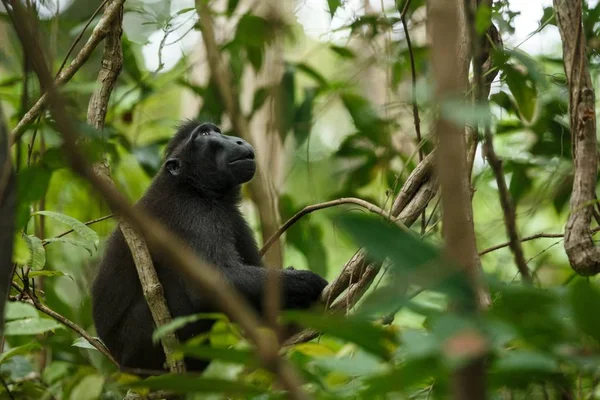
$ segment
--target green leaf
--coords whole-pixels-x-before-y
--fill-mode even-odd
[[[333,51],[341,57],[343,58],[347,58],[352,59],[356,57],[353,51],[345,47],[336,46],[331,44],[330,49]]]
[[[61,237],[59,238],[52,238],[46,239],[43,241],[47,244],[54,243],[62,243],[69,244],[74,246],[83,248],[88,251],[88,252],[92,257],[95,249],[96,250],[94,247],[90,247],[90,243],[70,238]]]
[[[242,395],[256,395],[264,392],[264,389],[239,382],[229,380],[210,378],[204,378],[199,375],[191,374],[178,374],[176,375],[168,374],[160,376],[151,377],[144,380],[127,385],[131,387],[146,388],[154,390],[166,390],[178,393],[222,393]]]
[[[191,345],[187,344],[181,349],[185,355],[204,360],[218,360],[226,362],[248,365],[258,363],[252,351],[232,348],[224,348],[212,347],[204,345]]]
[[[580,330],[593,338],[600,343],[600,320],[597,316],[600,311],[600,292],[597,287],[583,279],[578,279],[569,286],[569,298],[573,313],[574,322]]]
[[[476,30],[478,35],[482,35],[486,33],[491,24],[492,10],[490,7],[485,4],[480,4],[477,9],[475,17],[475,24]]]
[[[227,16],[230,17],[232,16],[238,6],[239,0],[230,0],[228,1],[227,10]]]
[[[73,342],[71,346],[76,347],[82,348],[95,350],[98,351],[98,349],[90,343],[87,339],[83,337],[79,337]],[[95,337],[94,339],[100,340],[99,338]]]
[[[20,233],[15,234],[13,249],[12,262],[20,265],[24,265],[28,263],[31,257],[30,251],[27,242],[23,237],[24,236]]]
[[[44,215],[68,226],[81,236],[87,242],[93,245],[96,250],[99,242],[99,238],[97,233],[85,224],[74,218],[60,213],[49,211],[40,211],[33,214],[34,215],[38,214],[40,215]]]
[[[5,335],[8,336],[31,335],[35,335],[50,331],[53,331],[57,329],[62,329],[65,327],[57,321],[46,318],[26,318],[7,322],[5,328]]]
[[[353,119],[357,128],[362,131],[365,131],[378,124],[380,120],[379,116],[373,108],[370,102],[361,95],[352,93],[346,93],[342,95],[342,101]]]
[[[242,16],[238,24],[236,34],[236,41],[246,46],[261,48],[272,39],[272,26],[270,22],[259,16],[247,13]]]
[[[519,164],[515,166],[511,177],[509,190],[511,196],[516,205],[523,197],[531,188],[533,185],[533,181],[529,177],[527,173],[527,167]]]
[[[30,343],[10,349],[0,354],[0,364],[9,359],[15,356],[20,355],[25,355],[29,354],[38,349],[41,348],[41,344],[38,342],[30,342]]]
[[[19,203],[29,203],[41,199],[45,194],[49,185],[52,173],[51,171],[38,165],[34,165],[24,169],[17,175],[18,181],[18,191],[17,189]]]
[[[341,5],[341,0],[327,0],[329,12],[332,19],[337,10]]]
[[[470,307],[476,305],[476,297],[462,268],[451,264],[446,260],[442,260],[440,250],[431,244],[402,229],[396,225],[383,220],[382,218],[369,215],[351,214],[343,214],[336,219],[340,227],[346,231],[357,245],[365,247],[368,252],[369,257],[381,262],[389,258],[391,262],[390,271],[399,278],[417,280],[419,285],[436,289],[452,297],[455,301],[462,302],[465,307]],[[416,271],[427,267],[426,271]]]
[[[514,68],[505,67],[505,81],[512,93],[517,105],[521,117],[528,123],[533,122],[537,107],[538,101],[537,91],[532,81],[528,79],[520,72]]]
[[[38,276],[51,277],[63,277],[61,276],[67,277],[74,281],[75,281],[73,277],[73,276],[63,272],[54,270],[43,270],[39,271],[30,271],[29,276],[31,278],[40,277]]]
[[[548,354],[534,351],[522,350],[514,350],[507,353],[504,357],[500,358],[492,365],[491,372],[491,381],[497,386],[520,387],[524,387],[528,385],[533,381],[540,379],[552,379],[553,381],[562,380],[558,362]]]
[[[33,271],[40,270],[44,268],[46,261],[46,254],[41,240],[35,236],[31,235],[21,235],[27,243],[30,252],[30,256],[27,263]]]
[[[218,313],[200,313],[196,314],[187,316],[177,317],[167,324],[159,327],[153,332],[152,338],[155,343],[162,339],[166,335],[170,333],[174,332],[179,329],[190,323],[205,319],[222,320],[227,320],[224,314]]]
[[[268,97],[269,96],[269,92],[274,89],[267,87],[261,87],[256,90],[254,94],[253,101],[252,109],[251,110],[250,115],[253,115],[257,110],[261,108]]]
[[[308,137],[312,128],[313,111],[313,107],[315,95],[315,89],[311,88],[304,88],[304,100],[296,110],[294,118],[294,135],[297,145],[302,145]]]
[[[379,326],[375,325],[372,321],[329,314],[325,315],[318,315],[307,312],[295,311],[287,311],[282,314],[283,319],[287,322],[295,322],[307,327],[313,328],[320,332],[354,343],[366,351],[384,359],[389,359],[397,344],[397,340],[393,333]]]
[[[319,83],[322,88],[326,88],[328,85],[328,83],[324,76],[315,69],[307,64],[305,63],[297,63],[299,64],[295,64],[295,66],[298,70],[303,72],[307,75],[314,79],[317,83]]]
[[[71,400],[96,400],[100,398],[104,384],[104,377],[98,374],[90,374],[81,379],[77,385],[73,389],[69,398]]]
[[[28,318],[38,318],[39,316],[38,312],[35,307],[27,303],[19,302],[15,302],[11,301],[6,303],[5,310],[5,320],[12,320]]]

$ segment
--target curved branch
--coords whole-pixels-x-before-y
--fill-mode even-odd
[[[393,222],[403,229],[407,230],[408,228],[397,219],[391,218],[388,212],[373,204],[364,200],[357,198],[341,198],[339,199],[307,206],[297,213],[287,221],[268,239],[260,250],[259,255],[264,255],[271,245],[288,229],[302,217],[315,211],[346,204],[352,204],[360,206]]]

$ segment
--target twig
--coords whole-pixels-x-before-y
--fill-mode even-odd
[[[564,233],[540,233],[523,238],[521,238],[520,241],[523,242],[529,241],[541,238],[564,238]],[[478,253],[480,256],[484,255],[502,248],[508,247],[511,243],[510,241],[486,249]],[[593,229],[590,231],[592,235],[600,231],[600,227],[597,227]]]
[[[390,218],[389,213],[383,210],[374,204],[358,198],[342,198],[335,200],[316,204],[304,207],[301,211],[298,212],[281,226],[267,241],[260,250],[261,257],[268,250],[272,243],[276,241],[280,236],[302,217],[315,211],[346,204],[353,204],[364,208],[371,212],[379,215],[387,219],[389,219],[403,229],[407,230],[407,227],[395,218]]]
[[[111,214],[96,219],[85,222],[84,225],[88,226],[108,219],[113,217],[113,215]],[[52,238],[52,239],[56,239],[61,238],[73,232],[74,232],[74,228],[64,232]],[[45,246],[53,241],[47,239],[42,241],[42,245]]]
[[[104,198],[110,207],[120,216],[131,223],[134,227],[144,234],[147,243],[167,260],[168,264],[196,284],[205,295],[213,300],[214,304],[234,321],[238,322],[249,338],[256,346],[257,355],[265,367],[275,373],[292,398],[299,399],[309,398],[300,390],[302,382],[290,363],[279,356],[274,345],[275,339],[261,330],[258,317],[238,291],[228,283],[225,279],[214,267],[200,260],[197,254],[154,218],[146,214],[143,210],[132,207],[128,200],[111,185],[95,173],[77,147],[78,136],[65,110],[64,100],[57,90],[44,58],[44,52],[39,43],[28,28],[29,23],[20,3],[14,2],[15,26],[24,49],[30,52],[33,68],[38,76],[41,87],[47,91],[51,106],[51,111],[59,131],[64,139],[64,149],[73,170],[89,182]]]
[[[70,64],[54,81],[54,85],[58,87],[62,86],[68,82],[88,59],[96,47],[110,31],[110,27],[113,19],[117,16],[125,0],[112,0],[107,6],[102,19],[98,23],[86,43]],[[32,122],[44,109],[47,104],[48,98],[47,93],[44,93],[29,111],[25,114],[12,131],[10,145],[16,143],[28,124]]]
[[[28,297],[21,300],[30,304],[40,311],[66,326],[84,338],[93,346],[104,355],[113,363],[118,366],[118,363],[102,343],[90,335],[82,328],[70,320],[43,304],[31,290],[26,288],[21,288],[16,282],[11,282],[12,286],[19,292],[26,295]]]

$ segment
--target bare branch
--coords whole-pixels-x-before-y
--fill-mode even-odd
[[[589,229],[593,213],[597,176],[598,155],[597,148],[595,106],[595,95],[587,59],[582,17],[582,0],[553,0],[556,18],[562,40],[564,65],[569,89],[570,119],[575,173],[570,205],[570,214],[565,229],[565,249],[572,267],[578,274],[585,276],[597,275],[600,271],[600,249],[595,246]]]
[[[563,238],[565,234],[559,233],[554,234],[548,233],[541,233],[519,239],[523,242],[529,241],[541,238]],[[499,249],[504,248],[510,246],[511,242],[506,242],[501,244],[491,247],[479,252],[480,257],[481,256]],[[600,231],[599,227],[590,230],[592,235]]]
[[[110,32],[112,20],[117,16],[121,9],[125,0],[112,0],[105,10],[103,17],[96,26],[86,43],[70,64],[56,79],[54,83],[57,87],[62,86],[68,82],[89,58],[96,47],[104,38]],[[48,99],[47,93],[44,93],[34,105],[23,117],[11,132],[11,146],[19,139],[21,134],[25,131],[26,126],[32,122],[46,107]]]
[[[274,344],[276,338],[272,337],[259,328],[260,324],[258,317],[237,290],[229,284],[226,280],[215,268],[200,260],[198,255],[159,222],[139,209],[134,207],[109,183],[97,175],[80,152],[76,144],[78,136],[65,111],[64,101],[56,89],[40,44],[31,33],[30,24],[21,4],[15,1],[13,5],[17,23],[15,25],[24,49],[29,50],[33,68],[38,76],[41,87],[47,91],[53,116],[64,140],[64,148],[73,170],[89,182],[104,198],[112,209],[130,223],[134,228],[143,233],[148,244],[167,259],[170,265],[197,285],[207,297],[213,299],[215,305],[232,319],[240,324],[256,347],[257,355],[265,367],[275,373],[292,399],[307,399],[306,394],[300,389],[302,382],[293,367],[284,359],[279,357]]]
[[[262,255],[267,251],[271,244],[275,241],[287,230],[302,217],[315,211],[346,204],[353,204],[364,208],[369,211],[379,215],[387,219],[389,219],[403,229],[407,229],[406,226],[396,219],[394,218],[390,218],[389,213],[383,210],[377,206],[364,200],[357,198],[341,198],[339,199],[307,206],[297,213],[282,225],[273,236],[270,237],[260,250],[260,254]]]

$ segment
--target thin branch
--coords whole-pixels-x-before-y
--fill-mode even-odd
[[[88,226],[109,219],[113,217],[113,215],[111,214],[96,219],[85,222],[84,225]],[[73,232],[74,232],[74,228],[64,232],[52,238],[52,239],[56,239],[61,238]],[[49,240],[47,239],[42,241],[42,245],[45,246],[53,241],[51,239]]]
[[[118,366],[118,363],[102,343],[89,334],[82,328],[67,318],[58,313],[42,303],[30,289],[22,288],[14,282],[12,282],[12,286],[19,292],[26,295],[28,297],[21,300],[32,305],[40,311],[66,326],[84,338],[93,346],[104,355],[113,363]]]
[[[524,281],[530,284],[532,283],[531,274],[527,266],[520,240],[516,220],[515,205],[512,200],[507,186],[502,167],[502,162],[495,152],[490,125],[486,123],[484,127],[485,137],[484,152],[492,170],[498,187],[500,203],[503,211],[505,226],[510,243],[509,246],[514,256],[515,263]],[[489,108],[487,97],[485,92],[482,67],[482,42],[487,40],[486,36],[480,37],[477,36],[475,24],[475,6],[471,0],[465,0],[464,4],[466,17],[467,31],[470,37],[471,49],[473,56],[473,63],[475,94],[475,100]]]
[[[525,242],[541,238],[564,238],[564,233],[541,233],[533,235],[520,239],[521,242]],[[511,242],[510,241],[486,249],[478,253],[481,256],[491,252],[510,246]],[[590,231],[592,235],[600,231],[600,227],[597,227],[593,229]]]
[[[96,26],[86,43],[70,64],[54,81],[54,85],[58,87],[62,86],[68,82],[89,58],[96,47],[106,36],[110,31],[112,21],[118,14],[125,0],[112,0],[106,9],[102,18]],[[32,122],[46,107],[48,100],[48,96],[45,92],[29,111],[25,114],[12,131],[10,144],[11,146],[19,140],[20,136],[24,133],[26,126]]]
[[[72,169],[90,183],[92,187],[102,195],[110,207],[120,216],[131,223],[134,227],[143,233],[148,244],[165,258],[168,264],[196,284],[203,294],[212,299],[215,305],[234,321],[238,322],[249,338],[256,346],[257,355],[265,367],[275,373],[284,387],[289,391],[289,396],[294,399],[305,399],[309,397],[300,390],[302,382],[290,363],[279,356],[274,345],[276,339],[261,330],[258,316],[241,295],[214,267],[199,259],[198,255],[162,224],[142,210],[133,207],[123,195],[116,191],[114,187],[97,175],[77,147],[78,135],[66,112],[64,100],[57,90],[45,60],[43,50],[37,40],[28,28],[30,24],[20,4],[16,1],[14,5],[17,32],[22,43],[22,47],[30,52],[33,68],[38,76],[41,87],[48,92],[52,114],[56,122],[57,128],[64,140],[64,149]]]
[[[406,231],[408,228],[395,218],[390,218],[389,213],[375,205],[359,198],[341,198],[339,199],[307,206],[298,212],[281,226],[267,241],[260,250],[261,257],[268,250],[272,243],[279,239],[279,237],[300,219],[304,216],[316,211],[345,204],[352,204],[357,205],[371,212],[390,220]]]

